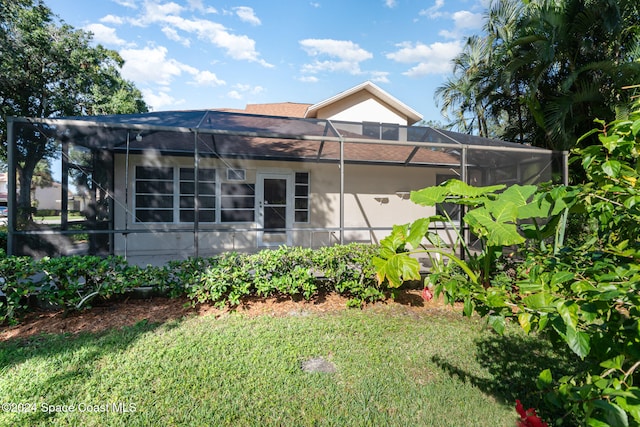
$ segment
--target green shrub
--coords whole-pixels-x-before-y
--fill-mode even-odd
[[[357,244],[342,246],[333,246],[315,250],[297,247],[282,247],[271,250],[263,250],[253,255],[244,255],[230,253],[206,259],[193,259],[172,263],[173,276],[180,277],[186,289],[187,295],[195,303],[211,302],[219,306],[229,305],[234,306],[239,304],[242,297],[253,294],[264,297],[283,296],[300,296],[309,300],[321,290],[334,291],[350,297],[349,306],[356,306],[386,298],[383,290],[376,281],[372,258],[377,252],[377,246]]]
[[[220,307],[225,305],[236,306],[248,295],[269,296],[301,296],[309,301],[322,290],[330,292],[334,291],[351,298],[348,303],[351,307],[385,298],[385,289],[377,283],[372,259],[378,252],[378,246],[359,244],[327,247],[315,250],[297,247],[282,247],[253,254],[226,253],[212,257],[170,261],[167,265],[141,267],[129,264],[121,257],[76,256],[49,258],[35,261],[27,257],[0,257],[0,279],[5,297],[0,306],[0,321],[12,320],[28,309],[28,297],[35,294],[44,303],[70,310],[86,308],[93,298],[107,298],[125,293],[134,288],[149,287],[172,297],[186,295],[194,304],[208,302]]]
[[[125,272],[127,265],[124,259],[118,256],[103,258],[92,256],[68,256],[70,257],[47,258],[42,259],[37,265],[44,273],[44,277],[40,282],[40,296],[49,303],[63,307],[68,310],[79,309],[87,305],[90,300],[98,296],[108,298],[115,295],[124,293],[130,287],[127,283]]]
[[[311,255],[313,251],[307,248],[293,247],[281,247],[274,250],[264,250],[249,257],[249,261],[255,290],[257,295],[262,296],[287,295],[293,295],[302,294],[308,301],[317,291],[317,285],[313,270]]]
[[[242,297],[249,295],[251,288],[251,277],[247,268],[247,256],[233,252],[229,252],[208,259],[208,265],[205,270],[200,272],[197,277],[196,283],[191,286],[187,287],[187,296],[195,302],[199,303],[208,302],[213,302],[216,306],[221,307],[227,304],[234,306],[238,305]]]
[[[8,235],[6,226],[0,226],[0,250],[1,250],[6,253],[7,247]],[[6,255],[1,255],[4,256]]]
[[[0,300],[0,323],[7,322],[14,323],[29,307],[29,303],[28,299],[36,290],[32,278],[37,271],[34,261],[29,257],[6,257],[4,250],[0,250],[0,289],[4,295]]]
[[[379,252],[379,246],[354,243],[320,248],[313,252],[313,262],[316,269],[321,272],[327,284],[339,294],[351,297],[349,306],[360,306],[366,302],[372,302],[386,298],[376,278],[376,273],[372,260]]]

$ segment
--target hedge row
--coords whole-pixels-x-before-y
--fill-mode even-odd
[[[207,258],[191,258],[179,261],[172,261],[161,267],[152,266],[142,267],[128,264],[122,257],[114,256],[103,258],[92,256],[74,256],[34,260],[28,257],[8,257],[0,252],[0,289],[4,295],[0,297],[0,323],[14,321],[31,308],[35,298],[39,303],[71,310],[78,310],[88,306],[94,298],[106,299],[127,293],[138,287],[150,287],[155,291],[172,296],[186,295],[194,304],[208,302],[220,306],[237,306],[245,296],[301,296],[308,300],[322,291],[334,291],[349,297],[348,305],[357,306],[385,298],[383,288],[378,285],[372,261],[378,250],[377,246],[357,244],[314,249],[287,247],[250,254],[230,252]]]

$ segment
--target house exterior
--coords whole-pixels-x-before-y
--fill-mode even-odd
[[[455,177],[475,185],[548,181],[551,177],[552,152],[414,125],[422,119],[421,115],[371,82],[366,82],[315,104],[292,103],[250,104],[243,110],[227,109],[153,113],[125,116],[80,117],[46,121],[44,125],[56,129],[62,141],[63,159],[72,157],[64,152],[76,147],[93,151],[91,165],[66,165],[71,168],[92,170],[94,214],[87,217],[90,229],[96,230],[95,247],[109,253],[154,259],[204,256],[229,250],[248,251],[283,245],[315,247],[352,242],[378,243],[394,226],[436,213],[436,208],[417,207],[409,199],[409,192]],[[20,248],[20,236],[32,235],[29,230],[11,230],[16,237],[15,248]],[[443,228],[441,236],[452,239]]]

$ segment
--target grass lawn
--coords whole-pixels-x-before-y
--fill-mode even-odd
[[[24,407],[25,413],[0,411],[1,426],[152,426],[352,426],[515,426],[515,398],[530,402],[535,391],[535,379],[542,367],[562,365],[544,343],[510,328],[503,338],[484,328],[482,320],[462,318],[461,314],[443,311],[421,315],[384,305],[366,309],[281,317],[262,316],[248,317],[236,313],[219,318],[212,316],[190,317],[161,324],[141,322],[134,326],[97,334],[45,335],[0,343],[0,402],[36,405]],[[301,363],[313,357],[323,357],[336,365],[336,373],[303,373]],[[76,405],[72,411],[61,405]]]
[[[55,222],[59,223],[61,220],[61,216],[59,215],[47,216],[36,215],[38,214],[34,215],[34,219],[37,223],[37,221],[50,222]],[[86,218],[85,216],[78,214],[69,214],[68,216],[68,220],[71,221],[85,220]]]

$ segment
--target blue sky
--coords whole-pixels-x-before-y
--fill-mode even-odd
[[[467,36],[479,32],[488,0],[375,0],[359,1],[337,0],[248,0],[240,1],[187,0],[45,0],[46,4],[66,23],[93,32],[95,41],[119,52],[126,62],[121,74],[136,84],[153,110],[217,108],[242,108],[248,103],[287,102],[316,103],[369,79],[424,116],[425,120],[442,120],[434,99],[434,91],[451,72],[450,60],[460,51]]]

